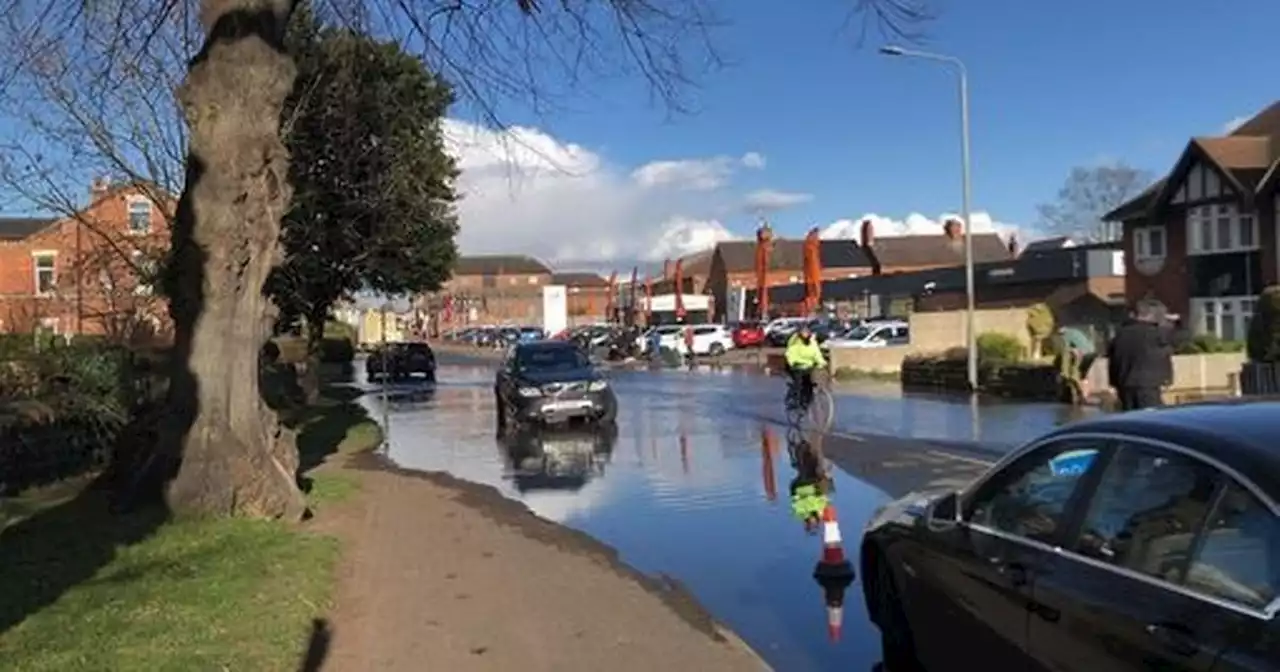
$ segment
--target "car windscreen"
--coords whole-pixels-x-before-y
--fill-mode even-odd
[[[873,332],[879,329],[879,325],[862,325],[849,330],[844,336],[845,339],[856,341],[866,340]]]
[[[516,363],[520,370],[540,372],[571,371],[589,367],[591,363],[584,354],[576,348],[557,348],[529,348],[523,349],[517,353]]]

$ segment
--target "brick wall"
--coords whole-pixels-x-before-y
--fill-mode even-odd
[[[1186,243],[1186,210],[1180,207],[1168,207],[1157,222],[1152,223],[1142,220],[1125,223],[1123,240],[1125,263],[1125,289],[1126,303],[1131,306],[1140,300],[1150,297],[1160,300],[1171,312],[1183,315],[1189,315],[1189,297],[1190,279],[1187,274]],[[1166,238],[1166,254],[1163,263],[1141,262],[1136,259],[1134,252],[1134,228],[1149,225],[1164,227]]]
[[[22,240],[0,242],[0,332],[29,332],[43,326],[64,334],[79,333],[130,337],[140,330],[167,332],[167,309],[163,302],[140,277],[137,268],[149,275],[168,248],[168,226],[164,210],[152,205],[146,231],[130,229],[130,203],[148,201],[135,189],[118,189],[101,195],[76,217],[60,220],[46,229]],[[37,263],[51,261],[52,285],[42,292],[37,289]]]

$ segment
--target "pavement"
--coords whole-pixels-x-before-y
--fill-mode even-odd
[[[609,375],[620,402],[617,435],[565,432],[501,441],[495,438],[492,358],[437,349],[440,366],[437,386],[406,385],[374,391],[363,398],[371,414],[386,425],[389,442],[384,458],[406,472],[440,474],[493,488],[501,496],[520,503],[541,518],[582,533],[616,551],[619,559],[648,577],[671,577],[717,620],[737,634],[776,670],[870,669],[879,659],[878,634],[867,621],[856,583],[848,592],[841,641],[829,642],[822,590],[810,577],[821,546],[790,514],[787,485],[792,477],[782,420],[783,381],[731,367],[649,371],[612,371]],[[892,498],[923,487],[966,483],[1013,447],[1078,416],[1052,404],[971,403],[937,395],[905,395],[894,384],[866,383],[840,386],[835,392],[837,422],[820,447],[836,466],[834,499],[846,540],[853,540],[876,508]]]

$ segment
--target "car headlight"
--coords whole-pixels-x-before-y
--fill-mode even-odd
[[[598,380],[596,381],[592,381],[589,385],[589,391],[596,392],[605,390],[608,386],[608,382],[604,380]]]
[[[538,397],[542,394],[540,389],[536,387],[523,387],[519,389],[519,394],[523,397]]]

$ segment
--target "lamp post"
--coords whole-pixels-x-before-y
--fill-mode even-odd
[[[971,219],[970,143],[969,102],[967,76],[967,69],[961,60],[951,56],[907,49],[897,46],[884,46],[878,51],[887,56],[916,58],[944,63],[955,67],[959,77],[959,86],[961,129],[962,191],[962,215],[964,231],[966,292],[967,304],[966,329],[968,376],[970,389],[976,391],[978,382],[977,363],[973,245]]]

